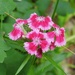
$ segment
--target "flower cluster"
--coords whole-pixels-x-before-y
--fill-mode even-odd
[[[42,16],[38,16],[36,13],[32,13],[34,14],[31,14],[29,18],[25,20],[23,19],[17,19],[15,24],[13,25],[14,29],[9,33],[9,38],[13,40],[17,40],[21,38],[25,38],[24,37],[28,39],[29,40],[31,40],[29,42],[25,41],[24,46],[25,49],[29,54],[34,55],[39,58],[43,57],[42,56],[42,53],[44,53],[50,50],[54,50],[55,47],[60,47],[65,45],[66,43],[64,33],[65,33],[65,29],[63,27],[61,28],[56,24],[52,21],[51,17],[47,16],[46,17]],[[27,33],[25,31],[23,27],[24,25],[28,25],[28,27],[32,30]]]

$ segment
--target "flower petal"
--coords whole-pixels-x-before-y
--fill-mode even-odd
[[[34,55],[35,54],[36,56],[37,46],[32,42],[25,42],[24,45],[24,47],[29,54]]]
[[[40,47],[37,51],[36,56],[37,58],[41,58],[42,56],[42,49]]]
[[[15,27],[12,31],[12,32],[9,33],[9,38],[13,40],[16,40],[22,37],[23,33],[20,29]]]
[[[42,40],[40,44],[40,46],[42,50],[43,53],[48,51],[49,49],[49,44],[46,40]]]
[[[56,38],[55,45],[59,47],[62,46],[64,46],[66,44],[65,37],[64,37],[60,35],[58,36],[56,36]]]
[[[64,33],[65,31],[63,27],[59,29],[55,29],[57,30],[56,33],[56,38],[55,45],[59,47],[65,45],[66,43]]]
[[[54,42],[51,42],[50,47],[49,45],[50,50],[54,50],[56,46],[55,46]]]
[[[46,34],[46,38],[49,43],[54,42],[55,35],[54,31],[50,32],[47,32]]]

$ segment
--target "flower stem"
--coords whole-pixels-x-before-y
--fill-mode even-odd
[[[75,39],[75,35],[72,36],[66,40],[67,42],[73,39]]]
[[[17,19],[15,18],[6,12],[4,13],[6,14],[15,20]]]
[[[20,74],[19,73],[24,67],[27,63],[31,56],[29,54],[26,59],[25,57],[25,59],[20,66],[15,74],[16,75]]]
[[[55,14],[59,1],[60,0],[57,0],[54,10],[52,16],[52,20],[54,18]]]
[[[64,46],[64,48],[70,52],[75,55],[75,53],[71,50]]]
[[[1,15],[1,21],[0,30],[2,33],[2,23],[3,15]]]

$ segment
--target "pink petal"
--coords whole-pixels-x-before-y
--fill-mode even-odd
[[[38,58],[42,58],[42,49],[40,47],[37,51],[36,56]]]
[[[54,42],[55,35],[54,31],[50,32],[47,32],[46,37],[46,38],[49,43]]]
[[[23,33],[20,29],[15,27],[12,32],[9,33],[9,38],[13,40],[16,40],[22,37]]]
[[[47,41],[46,40],[42,40],[40,44],[40,46],[42,50],[43,53],[48,51],[49,49],[49,45]]]
[[[54,22],[53,27],[54,28],[61,28],[56,24]]]
[[[37,21],[36,23],[36,19],[34,22],[29,23],[29,28],[30,28],[35,31],[39,31],[39,25]]]
[[[29,20],[28,18],[28,22],[34,21],[37,16],[36,12],[35,14],[34,12],[32,15],[31,13]]]
[[[35,54],[36,56],[37,46],[32,42],[25,42],[24,45],[24,47],[29,54],[34,55]]]
[[[51,42],[50,47],[49,46],[50,50],[54,50],[56,46],[55,46],[54,42]]]
[[[44,38],[44,34],[41,32],[38,33],[38,38],[43,39]]]
[[[32,40],[33,39],[36,37],[37,37],[37,33],[33,31],[30,31],[32,32],[27,33],[26,37]]]
[[[18,23],[22,23],[23,22],[25,24],[29,23],[26,21],[28,20],[17,18],[19,19],[16,19],[17,24]]]
[[[64,28],[60,28],[59,30],[58,28],[58,33],[56,33],[56,38],[55,45],[59,47],[65,45],[66,43],[65,37],[64,34],[65,31]]]
[[[43,33],[42,32],[38,32],[33,31],[29,32],[26,36],[28,38],[32,40],[34,40],[34,38],[36,38],[43,39],[44,37]]]
[[[51,18],[50,20],[49,16],[46,17],[45,16],[43,21],[41,21],[40,26],[41,29],[44,30],[49,30],[51,28],[50,24]]]
[[[65,37],[64,37],[60,35],[61,36],[56,36],[56,38],[55,45],[59,47],[62,46],[64,46],[66,44]]]

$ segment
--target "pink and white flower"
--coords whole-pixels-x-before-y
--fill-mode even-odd
[[[36,55],[37,57],[41,57],[42,55],[42,51],[43,53],[49,50],[49,44],[44,37],[44,34],[42,32],[38,32],[32,31],[28,33],[26,37],[32,41],[33,42],[26,42],[24,43],[24,47],[28,53],[32,55]],[[41,51],[40,52],[40,50],[41,50]]]
[[[55,45],[59,47],[62,46],[63,46],[67,43],[66,42],[64,34],[65,31],[64,28],[56,28],[56,29],[55,33],[56,37]]]
[[[22,19],[18,18],[17,20],[16,18],[16,23],[20,23],[27,24],[28,23],[26,19]]]
[[[54,40],[55,36],[55,32],[53,31],[49,32],[47,32],[45,36],[47,40],[49,43],[50,45],[52,41],[53,43],[55,39]]]
[[[28,20],[28,24],[31,29],[37,31],[40,29],[42,30],[46,30],[50,29],[53,24],[52,20],[48,15],[47,17],[39,16],[35,13],[34,13],[32,14],[31,14],[30,18]]]
[[[22,38],[23,35],[24,37],[23,26],[25,24],[27,24],[27,21],[22,19],[16,19],[16,23],[13,25],[14,29],[9,33],[9,38],[13,40],[19,40],[17,39]]]
[[[24,35],[21,29],[16,27],[14,27],[14,28],[9,34],[9,38],[13,40],[16,40],[22,37],[22,35]]]
[[[47,16],[46,17],[42,16],[38,16],[36,13],[32,13],[34,14],[31,14],[29,19],[25,20],[26,19],[19,19],[21,18],[16,19],[16,22],[13,26],[14,29],[9,33],[9,38],[13,40],[17,40],[24,37],[25,39],[26,37],[29,41],[30,42],[26,41],[24,44],[24,47],[27,52],[32,55],[34,55],[39,58],[43,57],[42,56],[42,53],[44,53],[48,51],[50,48],[50,50],[54,50],[56,46],[57,47],[60,47],[65,45],[66,43],[65,37],[64,32],[65,34],[65,29],[63,27],[61,28],[56,24],[52,21],[51,17]],[[24,29],[23,25],[25,25],[28,24],[29,28],[33,30],[27,33]],[[55,29],[52,31],[50,31],[51,26],[52,27]],[[46,31],[48,32],[44,32],[44,29],[45,31],[48,30],[51,32]]]

